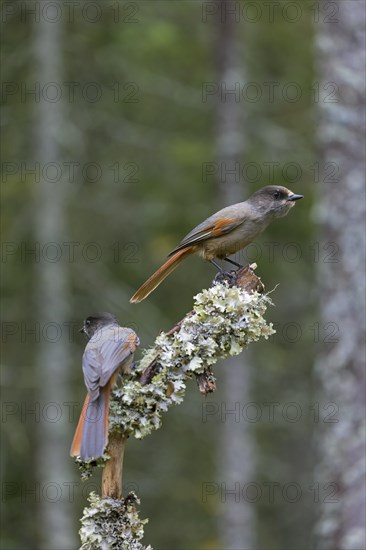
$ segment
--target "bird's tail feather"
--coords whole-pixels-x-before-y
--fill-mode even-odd
[[[100,389],[100,394],[96,400],[90,401],[89,393],[86,397],[77,427],[75,433],[70,452],[71,456],[80,456],[82,460],[101,457],[108,442],[108,427],[109,409],[110,387],[110,381],[105,387]]]
[[[178,251],[173,255],[137,290],[130,300],[131,303],[137,303],[143,300],[160,285],[160,284],[181,262],[184,259],[189,255],[193,253],[193,247],[189,247]]]

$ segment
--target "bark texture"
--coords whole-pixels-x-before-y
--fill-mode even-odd
[[[356,0],[332,2],[337,6],[337,22],[320,24],[317,30],[318,64],[322,91],[330,83],[336,87],[336,96],[320,98],[318,136],[323,163],[333,163],[336,177],[333,182],[323,183],[319,190],[317,215],[321,224],[321,240],[334,254],[319,263],[319,280],[322,323],[337,323],[339,332],[324,343],[316,364],[316,375],[321,387],[320,399],[326,403],[334,403],[338,412],[337,421],[321,423],[317,441],[320,458],[318,477],[323,489],[329,483],[337,483],[338,490],[332,499],[327,498],[323,500],[315,535],[317,548],[328,550],[361,550],[365,548],[365,494],[365,351],[364,347],[365,321],[363,302],[365,294],[365,131],[364,118],[365,68],[365,2]]]

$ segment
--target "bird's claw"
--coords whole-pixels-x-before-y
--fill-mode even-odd
[[[235,285],[236,281],[236,271],[234,270],[232,271],[227,271],[229,272],[224,271],[220,271],[215,277],[213,281],[214,284],[220,284],[224,282],[228,282],[229,286],[231,286]]]

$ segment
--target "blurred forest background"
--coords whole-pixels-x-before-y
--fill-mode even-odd
[[[365,5],[364,1],[302,2],[148,1],[27,1],[2,1],[2,272],[2,382],[3,392],[1,465],[2,481],[2,549],[11,550],[34,548],[62,550],[77,548],[79,521],[89,490],[98,490],[99,475],[82,485],[77,469],[68,452],[85,392],[80,362],[85,341],[78,331],[84,317],[96,311],[110,311],[139,333],[142,349],[150,345],[160,330],[167,330],[191,308],[193,294],[210,285],[215,271],[199,258],[190,258],[143,304],[129,305],[129,298],[189,230],[222,206],[242,200],[264,184],[282,184],[305,197],[286,218],[275,222],[257,242],[236,258],[258,262],[258,273],[272,294],[275,306],[266,313],[278,332],[268,342],[260,342],[236,359],[217,366],[218,392],[203,400],[192,380],[184,404],[167,413],[161,429],[144,441],[129,440],[124,471],[125,491],[134,489],[141,499],[141,517],[150,517],[144,540],[160,550],[238,549],[299,550],[310,548],[357,550],[365,549],[364,360],[364,238],[364,87]]]

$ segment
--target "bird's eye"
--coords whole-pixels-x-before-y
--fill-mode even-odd
[[[279,191],[275,191],[274,194],[274,198],[276,199],[280,198],[280,193]]]
[[[88,318],[86,321],[86,325],[90,325],[90,321],[91,322]]]

